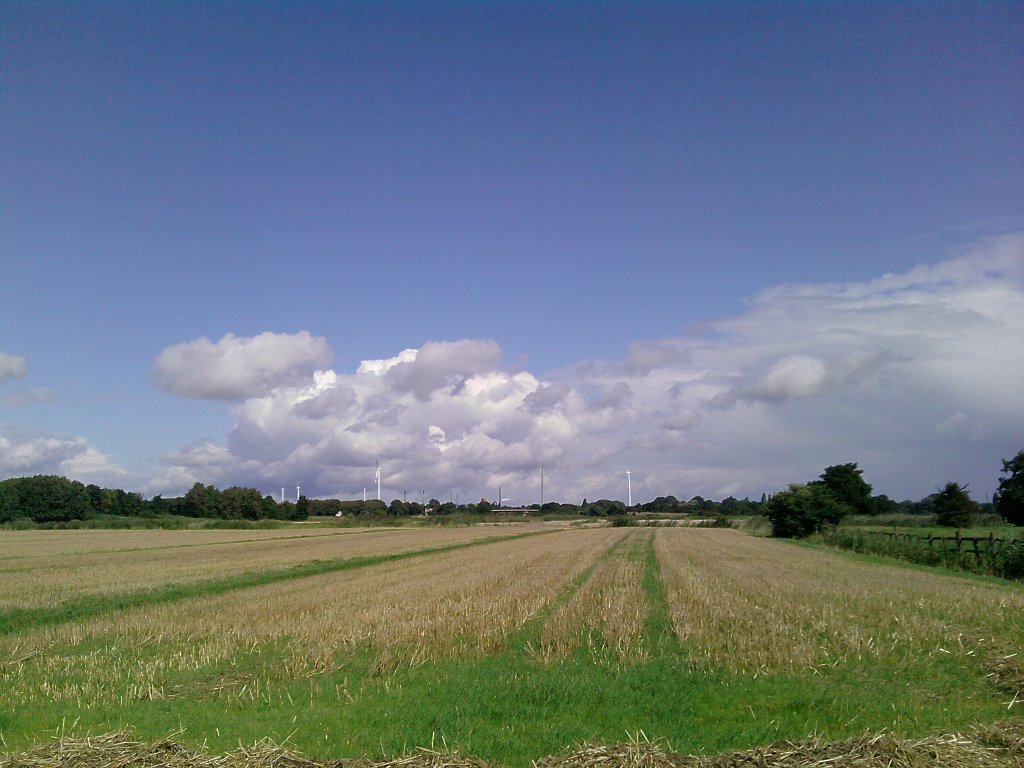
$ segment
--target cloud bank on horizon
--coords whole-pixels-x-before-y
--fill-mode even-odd
[[[1000,461],[1024,447],[1024,403],[1018,394],[1024,377],[1024,232],[984,241],[945,260],[865,282],[779,285],[750,298],[744,311],[683,336],[634,342],[624,359],[583,361],[544,377],[503,366],[501,346],[493,340],[430,341],[385,358],[363,361],[354,372],[332,371],[330,343],[308,331],[199,339],[168,347],[157,355],[152,375],[157,385],[178,396],[226,401],[234,423],[222,442],[204,439],[162,456],[166,471],[140,479],[146,493],[179,494],[196,482],[257,487],[267,493],[299,483],[308,495],[356,498],[373,485],[374,461],[382,462],[384,497],[458,495],[463,502],[495,497],[499,484],[516,504],[539,501],[539,467],[545,467],[546,499],[623,498],[626,469],[632,470],[633,498],[756,495],[815,477],[826,465],[856,460],[877,491],[901,498],[921,498],[949,479],[968,483],[981,499],[995,488]],[[56,471],[70,476],[123,477],[126,473],[81,437],[17,434],[0,431],[0,467],[5,475]],[[9,381],[24,375],[25,359],[0,353],[0,375]]]

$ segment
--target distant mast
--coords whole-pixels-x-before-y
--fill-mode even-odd
[[[631,474],[629,470],[626,471],[627,483],[627,508],[632,508],[631,485]]]

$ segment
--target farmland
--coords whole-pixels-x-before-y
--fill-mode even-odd
[[[812,735],[835,739],[886,729],[909,738],[1020,717],[1024,680],[1024,589],[1019,585],[870,562],[862,558],[718,529],[632,528],[561,529],[520,525],[450,529],[120,532],[26,531],[0,533],[0,690],[0,734],[6,749],[18,749],[46,736],[98,734],[130,726],[141,739],[176,735],[219,752],[268,737],[316,757],[387,756],[436,743],[518,767],[586,740],[611,743],[640,732],[685,752],[705,754]]]
[[[367,529],[303,531],[297,534],[286,531],[249,531],[226,536],[224,531],[180,531],[126,532],[124,542],[120,541],[120,532],[30,532],[29,542],[16,541],[1,550],[3,559],[0,574],[12,584],[0,597],[0,610],[48,605],[88,595],[106,594],[170,583],[188,583],[250,571],[281,568],[311,561],[400,553],[425,546],[449,545],[493,535],[493,530],[477,527],[424,531]],[[28,555],[30,548],[38,548],[43,554]],[[82,535],[86,542],[75,543],[75,535]],[[110,549],[104,547],[105,542],[113,542]],[[51,545],[45,534],[53,535]]]

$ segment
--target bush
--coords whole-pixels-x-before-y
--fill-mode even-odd
[[[1000,549],[994,559],[994,570],[998,576],[1008,579],[1024,580],[1024,543],[1019,542]]]
[[[836,500],[829,490],[822,484],[799,485],[793,483],[788,490],[774,495],[767,503],[766,515],[772,524],[772,535],[776,537],[791,538],[802,538],[835,525],[850,512],[850,508]]]
[[[719,515],[714,518],[700,521],[695,523],[693,527],[704,528],[732,528],[732,521],[727,517],[723,515]]]

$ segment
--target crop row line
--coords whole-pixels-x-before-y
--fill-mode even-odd
[[[625,546],[633,534],[631,533],[614,542],[591,563],[572,579],[555,598],[547,604],[508,640],[509,647],[517,651],[532,656],[540,652],[542,628],[550,617],[560,608],[569,603],[590,579],[599,565],[615,555]]]

